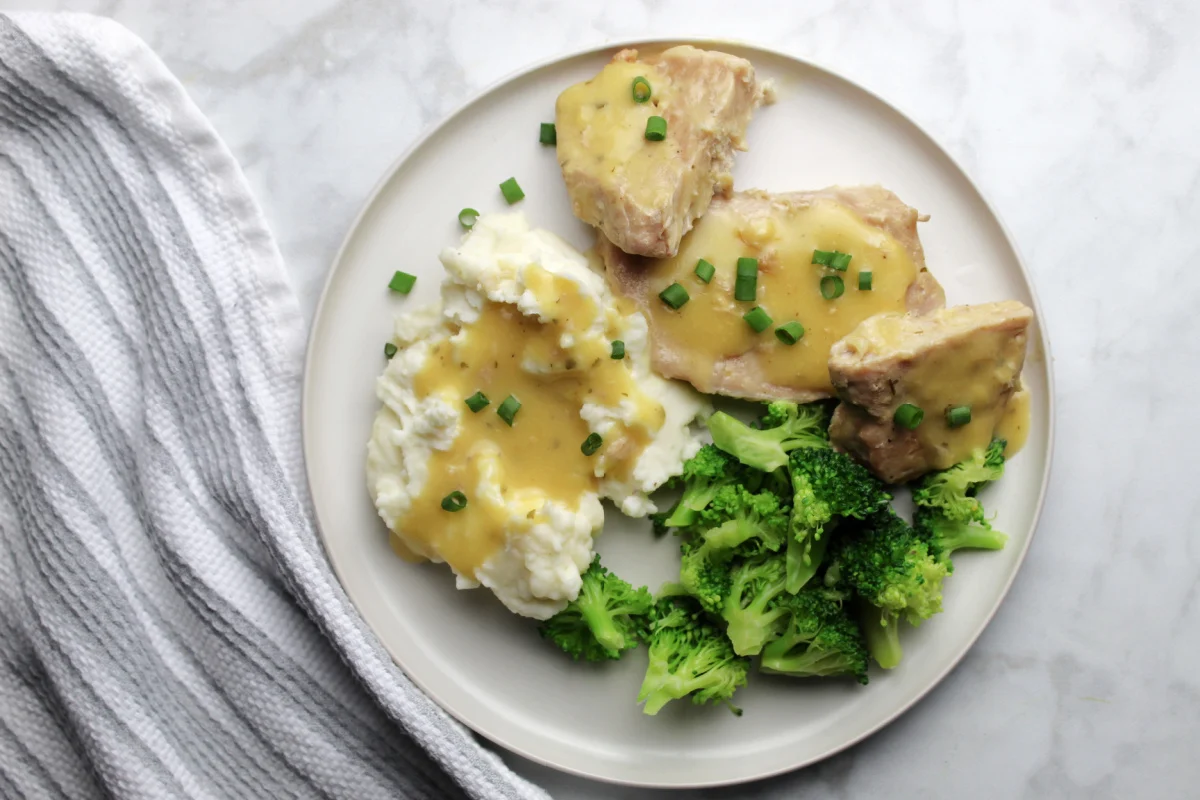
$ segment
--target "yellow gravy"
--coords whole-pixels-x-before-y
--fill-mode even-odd
[[[656,346],[669,348],[687,362],[682,372],[700,391],[712,391],[723,361],[745,355],[739,369],[756,369],[765,382],[801,392],[833,394],[827,364],[831,346],[867,318],[883,312],[904,311],[907,291],[919,270],[901,243],[834,200],[817,199],[808,206],[776,204],[748,219],[725,204],[715,204],[683,240],[677,257],[645,262],[651,277],[647,285],[649,315]],[[733,297],[738,257],[757,257],[759,266],[756,302],[738,302]],[[811,263],[814,249],[849,253],[853,258],[846,272],[838,272]],[[685,286],[690,296],[689,302],[676,312],[655,296],[675,281]],[[796,345],[785,345],[776,338],[773,328],[797,320],[806,332]],[[757,304],[773,318],[772,328],[757,334],[742,317]],[[819,288],[822,276],[835,275],[844,281],[844,293],[836,299],[824,299]],[[702,257],[715,267],[715,276],[707,286],[693,274],[697,263]],[[859,272],[872,272],[872,290],[858,290]]]
[[[1005,330],[982,330],[930,351],[913,362],[903,382],[904,393],[895,404],[912,403],[924,410],[924,418],[914,431],[935,469],[945,469],[968,458],[975,450],[986,448],[997,435],[1010,440],[1005,453],[1012,456],[1022,446],[1029,427],[1029,394],[1019,387],[1019,377],[1024,361],[1026,338]],[[888,315],[869,322],[871,342],[895,346],[909,332],[910,320],[902,315]],[[971,407],[970,423],[952,428],[946,420],[946,409],[963,405]],[[870,345],[861,345],[860,350],[870,349]]]
[[[582,169],[600,182],[621,181],[623,190],[639,205],[647,207],[666,207],[681,189],[678,164],[679,151],[671,125],[679,121],[675,116],[675,92],[663,72],[644,62],[615,61],[607,64],[595,78],[567,88],[556,102],[557,157],[564,170]],[[601,195],[594,192],[573,193],[576,215],[585,220],[597,220],[603,218],[603,210],[595,205]],[[645,137],[646,122],[652,115],[668,118],[668,135],[665,141],[648,141]],[[643,77],[650,83],[652,95],[649,101],[640,104],[632,98],[632,84],[636,77]],[[681,188],[685,195],[692,193],[689,186]],[[681,180],[687,181],[692,177],[686,174]]]
[[[662,407],[637,389],[626,360],[613,360],[608,342],[580,336],[603,311],[572,282],[534,266],[525,269],[525,281],[537,298],[546,321],[523,315],[512,305],[485,301],[477,320],[464,326],[455,337],[437,342],[414,383],[418,398],[439,396],[462,405],[459,433],[448,450],[432,452],[426,483],[396,527],[437,553],[461,575],[470,576],[503,544],[510,529],[525,529],[543,520],[545,502],[552,501],[577,509],[581,494],[598,489],[598,475],[628,471],[665,418]],[[580,449],[590,432],[579,411],[585,402],[617,407],[624,400],[635,403],[637,423],[608,434],[600,450],[589,458]],[[522,403],[511,427],[496,413],[499,405],[511,394]],[[468,498],[465,509],[453,513],[442,508],[442,499],[456,490]],[[480,390],[491,400],[488,406],[473,414],[463,401]],[[606,314],[608,337],[619,338],[618,316]],[[407,559],[414,555],[394,536],[393,548]],[[564,333],[576,337],[572,348],[560,346]],[[480,492],[481,480],[499,489]]]

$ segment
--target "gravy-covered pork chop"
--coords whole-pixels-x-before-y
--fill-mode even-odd
[[[883,312],[926,312],[944,305],[942,288],[927,270],[917,232],[918,212],[882,187],[833,187],[818,191],[772,194],[754,190],[714,199],[708,212],[684,239],[675,258],[653,259],[630,256],[599,236],[597,248],[615,291],[635,301],[649,320],[654,368],[663,376],[686,380],[702,392],[748,399],[806,402],[834,395],[827,363],[831,346],[867,318]],[[735,297],[739,259],[757,260],[753,300],[743,301]],[[689,299],[676,309],[662,300],[659,294],[677,282]],[[743,317],[757,305],[770,317],[772,325],[758,332]],[[796,322],[804,332],[793,344],[777,328]],[[713,274],[707,282],[696,271],[700,259],[711,265]],[[813,262],[833,260],[833,267]]]
[[[946,469],[989,444],[1004,426],[1013,394],[1019,390],[1032,311],[1019,301],[1007,301],[942,309],[924,316],[892,314],[869,318],[833,347],[828,361],[831,378],[841,400],[829,429],[834,446],[853,454],[887,483],[904,483],[932,470]],[[911,429],[895,420],[897,409],[906,404],[919,409],[920,423]],[[1011,404],[1014,412],[1028,408],[1022,404]],[[906,411],[910,426],[917,411]]]
[[[637,50],[623,50],[594,78],[566,89],[556,103],[557,154],[576,217],[598,229],[622,251],[656,258],[674,255],[683,236],[706,210],[714,194],[729,193],[734,149],[745,150],[743,138],[754,109],[762,103],[764,95],[751,64],[743,58],[687,46],[679,46],[639,59]],[[652,116],[665,119],[665,135],[660,141],[647,138],[647,122]]]

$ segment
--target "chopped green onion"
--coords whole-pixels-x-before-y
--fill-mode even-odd
[[[481,213],[472,208],[463,208],[458,215],[458,220],[464,229],[471,229],[475,224],[480,214]]]
[[[970,406],[955,406],[947,409],[945,414],[947,425],[952,428],[956,428],[970,423],[972,417]]]
[[[914,430],[920,425],[923,419],[924,413],[920,407],[909,403],[905,403],[898,407],[894,413],[893,419],[896,425],[909,430]]]
[[[556,145],[556,128],[555,123],[540,123],[539,141],[542,145]]]
[[[841,252],[835,251],[829,262],[828,266],[833,269],[840,271],[846,271],[852,259],[851,255]]]
[[[710,283],[715,274],[715,268],[711,263],[704,259],[700,259],[695,268],[694,273],[702,282],[706,284]]]
[[[481,391],[477,391],[476,393],[466,399],[465,403],[472,412],[477,413],[484,408],[489,405],[490,401]]]
[[[872,286],[873,274],[869,271],[864,271],[858,273],[858,289],[864,291],[872,291]]]
[[[756,333],[761,333],[772,325],[772,320],[768,314],[760,307],[756,306],[744,315],[743,318],[747,323]]]
[[[652,141],[661,141],[665,139],[667,130],[667,121],[662,116],[652,116],[647,119],[645,134],[645,139]]]
[[[521,407],[520,401],[514,396],[510,394],[501,404],[497,410],[497,414],[511,427],[513,423],[515,416]]]
[[[757,285],[758,263],[754,258],[743,257],[737,260],[734,298],[738,301],[753,301],[757,295]]]
[[[385,344],[383,349],[385,357],[389,360],[393,358],[399,350],[394,343],[389,342]]]
[[[811,263],[816,265],[829,266],[835,255],[835,251],[830,251],[814,250]]]
[[[414,275],[397,270],[388,285],[391,290],[403,294],[409,294],[418,278]]]
[[[615,360],[622,360],[625,356],[625,343],[621,340],[614,340],[611,344],[611,358]]]
[[[526,196],[514,178],[509,178],[500,184],[500,189],[507,203],[511,205],[519,201]]]
[[[603,441],[601,435],[591,432],[581,445],[581,452],[586,456],[590,456],[597,452],[601,446]]]
[[[690,298],[686,289],[677,282],[670,285],[659,294],[660,299],[667,305],[673,309],[677,310],[687,303]]]
[[[786,345],[794,345],[803,337],[805,330],[799,322],[793,321],[778,327],[775,332],[777,338]]]
[[[645,103],[650,99],[652,92],[651,85],[644,76],[637,76],[632,83],[631,92],[633,100],[638,103]]]
[[[467,505],[467,497],[460,491],[454,491],[444,497],[441,502],[441,507],[448,512],[457,512],[463,510]]]
[[[839,297],[843,294],[845,289],[843,280],[837,276],[824,276],[820,282],[820,290],[823,297],[828,300],[835,299]]]

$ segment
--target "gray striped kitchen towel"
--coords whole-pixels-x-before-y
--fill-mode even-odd
[[[297,410],[304,326],[275,246],[230,154],[172,76],[142,42],[112,21],[77,15],[0,15],[0,797],[148,797],[543,798],[547,795],[520,779],[412,686],[365,628],[328,568],[313,528],[302,473]]]

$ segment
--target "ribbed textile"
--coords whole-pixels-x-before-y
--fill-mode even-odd
[[[0,15],[0,797],[305,798],[543,798],[547,795],[518,778],[413,686],[365,628],[330,571],[311,521],[302,468],[298,410],[304,326],[274,243],[231,155],[176,81],[142,42],[112,21],[80,15]]]

